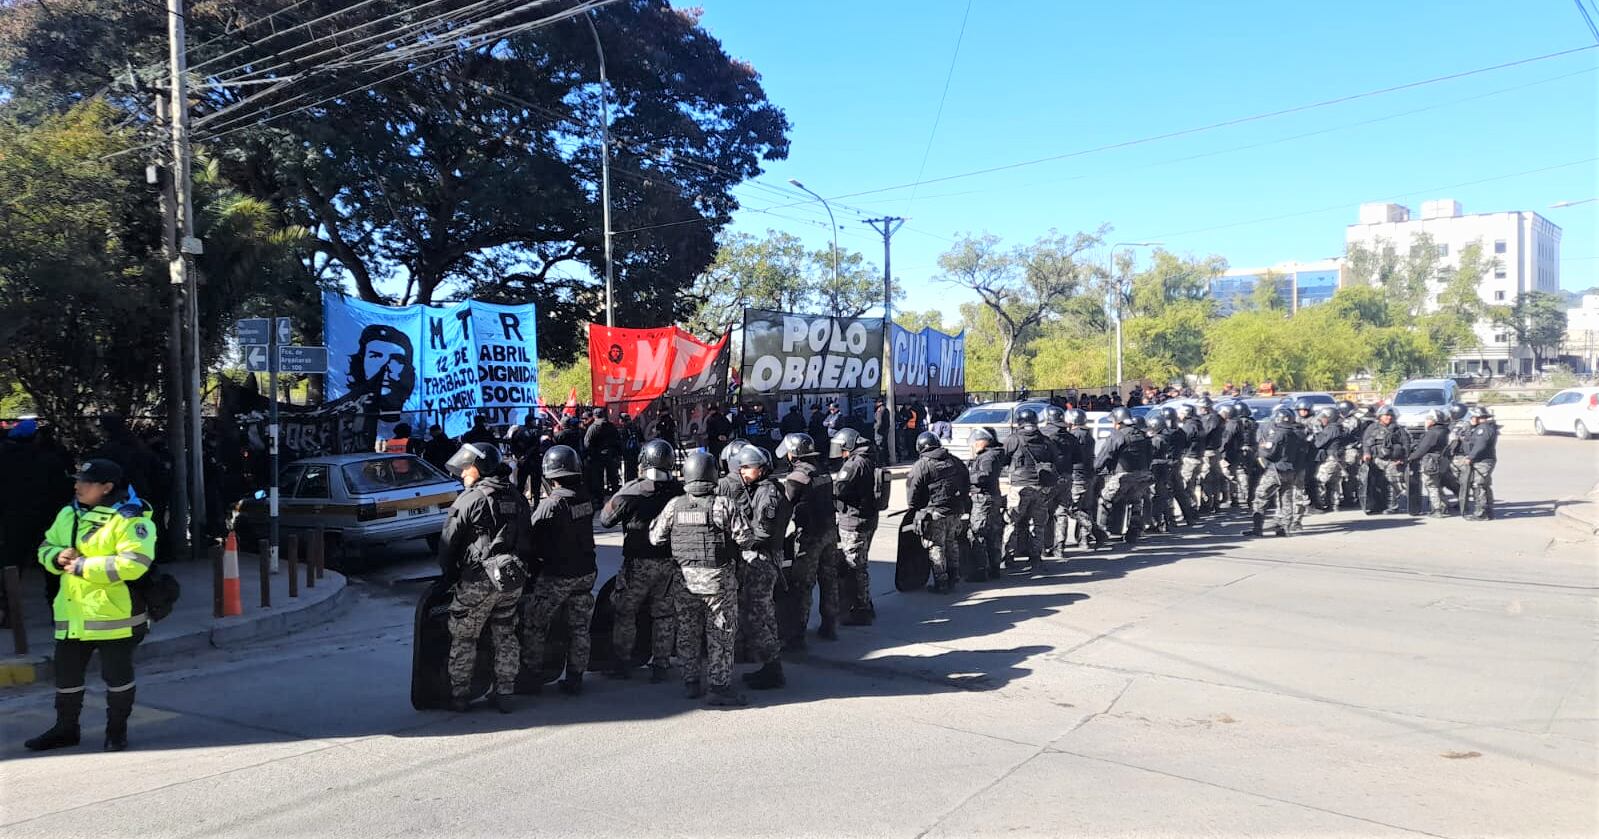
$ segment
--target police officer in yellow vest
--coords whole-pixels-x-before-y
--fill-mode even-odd
[[[50,573],[61,576],[61,587],[54,601],[55,637],[56,722],[50,729],[24,744],[33,751],[77,745],[80,738],[79,718],[84,701],[86,671],[92,655],[98,651],[107,692],[106,751],[121,751],[127,747],[127,721],[134,705],[135,685],[132,660],[134,649],[148,629],[143,603],[126,584],[146,574],[153,561],[156,533],[149,506],[130,494],[120,467],[111,460],[93,459],[83,462],[75,476],[75,502],[60,511],[39,549],[40,564]]]

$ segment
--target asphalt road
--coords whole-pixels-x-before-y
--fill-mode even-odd
[[[947,595],[879,593],[880,623],[790,660],[788,690],[755,695],[750,708],[711,712],[679,697],[677,686],[593,679],[584,698],[542,697],[513,714],[414,712],[409,706],[410,618],[422,556],[356,579],[358,603],[335,623],[268,645],[144,668],[129,753],[99,753],[100,687],[92,682],[85,747],[33,757],[17,744],[49,723],[48,689],[0,697],[0,830],[8,837],[650,835],[713,836],[1224,835],[1594,835],[1599,832],[1596,541],[1553,516],[1553,500],[1583,493],[1599,482],[1599,445],[1554,438],[1504,440],[1498,478],[1501,520],[1485,523],[1337,514],[1314,517],[1303,537],[1245,540],[1235,518],[1107,554],[1052,562],[1043,574]],[[876,589],[890,589],[891,534],[885,528],[874,548]]]

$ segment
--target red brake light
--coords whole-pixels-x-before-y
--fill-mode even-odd
[[[1590,411],[1599,408],[1599,392],[1589,395],[1587,407]]]

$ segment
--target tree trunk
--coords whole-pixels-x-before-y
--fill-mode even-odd
[[[1000,360],[1000,372],[1005,389],[1009,391],[1015,391],[1016,387],[1011,365],[1011,360],[1016,341],[1014,334],[1007,333],[1004,337],[1003,342],[1002,354]]]

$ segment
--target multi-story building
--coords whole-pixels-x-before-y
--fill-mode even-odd
[[[1590,375],[1599,370],[1599,294],[1583,294],[1580,307],[1567,309],[1567,324],[1563,357],[1576,360],[1578,364],[1577,372]]]
[[[1561,228],[1533,211],[1514,211],[1463,215],[1461,204],[1449,198],[1422,202],[1420,215],[1413,218],[1409,207],[1391,203],[1361,204],[1358,223],[1346,227],[1346,246],[1359,245],[1375,252],[1390,244],[1401,254],[1408,253],[1416,237],[1426,233],[1437,250],[1441,270],[1458,266],[1461,252],[1475,242],[1494,263],[1478,288],[1482,300],[1489,305],[1512,305],[1521,293],[1532,291],[1558,292]],[[1450,359],[1452,373],[1530,374],[1535,360],[1530,348],[1515,346],[1513,334],[1484,320],[1477,325],[1478,345]],[[1444,284],[1439,277],[1428,284],[1427,308],[1434,309]]]
[[[1210,296],[1217,301],[1219,314],[1231,314],[1250,300],[1257,285],[1267,276],[1273,277],[1276,284],[1275,297],[1284,309],[1290,312],[1329,300],[1343,283],[1343,260],[1337,257],[1309,262],[1282,262],[1268,268],[1230,269],[1211,281]]]

